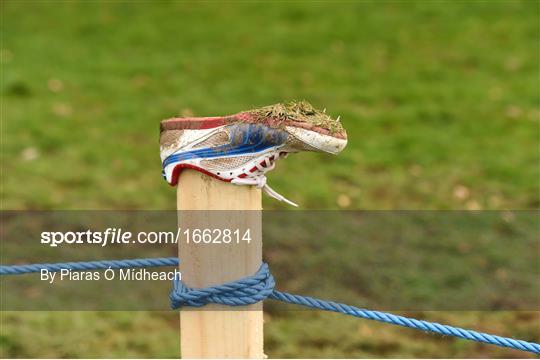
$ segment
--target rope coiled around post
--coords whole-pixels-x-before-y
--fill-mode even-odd
[[[184,306],[199,307],[212,303],[230,306],[240,306],[252,304],[262,301],[268,298],[291,304],[299,305],[315,309],[330,311],[352,316],[448,336],[509,348],[540,354],[540,344],[531,342],[493,335],[427,321],[415,319],[383,312],[363,309],[340,303],[310,297],[291,294],[275,290],[275,282],[265,262],[255,274],[242,279],[215,286],[199,289],[189,288],[177,279],[173,283],[173,288],[170,295],[171,307],[177,309]],[[37,264],[0,266],[0,275],[12,275],[39,272],[43,269],[58,272],[65,268],[72,270],[107,269],[111,268],[115,269],[136,267],[177,266],[179,262],[178,258],[159,258],[116,260],[46,264]]]
[[[175,279],[170,296],[171,308],[177,309],[183,306],[200,307],[210,303],[232,306],[240,306],[253,304],[264,300],[270,296],[274,292],[275,282],[273,276],[271,275],[267,264],[263,263],[259,269],[255,274],[236,281],[229,282],[221,285],[199,289],[195,289],[185,286],[181,280]]]

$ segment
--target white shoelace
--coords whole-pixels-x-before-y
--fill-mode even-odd
[[[275,168],[275,163],[278,159],[287,157],[288,153],[276,151],[267,155],[262,163],[260,162],[255,164],[256,169],[253,173],[247,174],[247,176],[243,178],[234,178],[231,183],[239,185],[252,185],[263,190],[268,195],[280,201],[282,201],[293,206],[298,207],[297,204],[289,200],[271,188],[267,183],[267,179],[265,173]]]

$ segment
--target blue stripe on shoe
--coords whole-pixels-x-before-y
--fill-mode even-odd
[[[265,126],[249,124],[243,124],[241,125],[231,125],[230,134],[230,142],[226,144],[210,148],[205,148],[173,154],[166,158],[163,163],[163,168],[173,163],[180,162],[186,160],[200,158],[214,158],[251,153],[256,153],[284,143],[288,136],[287,132],[280,130],[272,129]]]

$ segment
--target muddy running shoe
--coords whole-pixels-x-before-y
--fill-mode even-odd
[[[223,117],[175,118],[161,121],[160,150],[164,177],[169,184],[176,185],[182,169],[194,169],[221,180],[239,185],[253,185],[259,187],[270,196],[295,206],[297,205],[283,197],[268,186],[265,174],[274,168],[277,160],[293,153],[304,151],[311,151],[335,154],[341,152],[347,143],[346,133],[338,119],[333,119],[324,112],[316,110],[308,102],[294,102],[285,104],[278,104]]]

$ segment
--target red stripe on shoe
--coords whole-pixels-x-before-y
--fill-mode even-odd
[[[233,180],[231,179],[226,179],[212,173],[204,169],[194,165],[188,164],[178,164],[173,168],[170,186],[176,186],[178,182],[179,177],[182,170],[186,169],[190,169],[198,171],[204,174],[225,182],[230,182]]]
[[[217,127],[224,125],[228,122],[226,117],[203,117],[199,118],[174,118],[161,121],[160,126],[160,131],[175,130],[190,129],[194,130],[203,129],[209,129]]]

